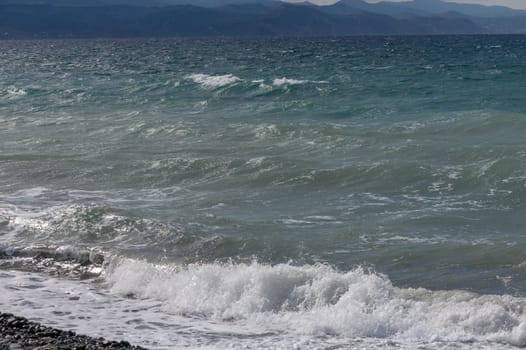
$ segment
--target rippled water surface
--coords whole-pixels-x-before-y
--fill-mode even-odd
[[[0,253],[1,309],[90,334],[126,338],[150,348],[338,348],[443,348],[490,349],[526,346],[526,237],[524,233],[526,206],[526,89],[526,36],[436,37],[251,40],[172,40],[0,41]],[[102,330],[95,320],[109,320]]]

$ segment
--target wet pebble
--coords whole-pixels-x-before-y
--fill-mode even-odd
[[[78,335],[72,331],[64,331],[44,326],[21,317],[17,317],[11,314],[0,313],[0,350],[47,350],[66,349],[89,350],[111,350],[145,350],[144,348],[132,345],[128,342],[123,340],[119,342],[107,340],[103,338],[93,338],[82,335]]]

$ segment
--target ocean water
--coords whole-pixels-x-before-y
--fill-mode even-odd
[[[94,336],[126,340],[153,349],[510,349],[526,346],[526,36],[439,36],[250,40],[221,39],[0,41],[0,310]]]

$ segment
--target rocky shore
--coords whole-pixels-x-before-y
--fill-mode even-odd
[[[45,326],[35,322],[30,321],[24,318],[5,313],[0,313],[0,350],[55,350],[59,349],[68,350],[96,350],[100,349],[109,350],[122,350],[126,349],[141,350],[145,350],[144,348],[130,345],[127,341],[111,341],[101,338],[94,338],[82,335],[78,335],[72,331],[64,331]]]

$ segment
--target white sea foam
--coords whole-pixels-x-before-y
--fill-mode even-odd
[[[231,74],[221,75],[194,74],[192,74],[185,77],[187,79],[191,80],[205,88],[210,89],[222,87],[233,84],[241,80],[240,78]]]
[[[318,221],[336,221],[336,218],[333,216],[328,216],[317,215],[313,216],[309,216],[305,218],[307,219],[310,219]]]
[[[7,99],[14,99],[22,97],[27,95],[27,91],[21,88],[18,88],[14,86],[9,86],[6,91],[7,95]]]
[[[283,78],[277,78],[273,80],[273,85],[277,86],[290,85],[297,85],[304,84],[308,83],[308,80],[302,80]]]
[[[384,276],[358,269],[347,272],[339,272],[327,266],[293,266],[286,264],[271,266],[255,263],[246,265],[216,264],[181,266],[155,265],[135,260],[117,260],[105,271],[111,290],[107,290],[99,283],[79,282],[31,273],[8,271],[0,272],[0,301],[7,312],[11,312],[90,335],[116,339],[123,338],[152,349],[198,348],[223,349],[318,349],[322,348],[393,349],[509,349],[526,344],[525,299],[508,296],[479,295],[461,291],[437,291],[397,288]],[[122,299],[132,294],[138,298]],[[104,319],[104,328],[100,324],[100,319]]]
[[[265,139],[265,138],[281,136],[281,132],[279,126],[275,124],[258,124],[254,129],[254,131],[256,138],[261,139]]]
[[[190,74],[185,77],[185,79],[190,80],[202,86],[203,88],[210,89],[218,88],[230,85],[242,81],[242,79],[232,74],[220,75],[196,74]],[[272,85],[276,87],[281,87],[294,85],[313,84],[328,84],[328,81],[319,80],[312,80],[294,79],[283,77],[281,78],[276,78],[272,80]],[[265,83],[265,79],[255,79],[250,81],[255,84],[259,84],[262,89],[266,90],[272,87],[266,84]]]
[[[124,337],[133,343],[142,345],[149,348],[170,349],[169,343],[162,334],[164,330],[155,332],[155,324],[162,324],[157,315],[147,311],[140,312],[140,320],[136,312],[138,306],[129,301],[116,299],[102,293],[89,284],[68,279],[59,279],[34,273],[1,270],[0,275],[0,303],[4,312],[11,312],[53,326],[97,337],[101,336],[113,339],[119,339]],[[151,306],[147,309],[152,310],[153,306],[143,302],[142,307]],[[151,330],[149,334],[145,334],[145,329]],[[99,320],[104,320],[103,326]]]
[[[291,79],[283,77],[284,78],[277,78],[273,80],[273,85],[276,86],[296,85],[300,85],[309,83],[318,84],[326,84],[329,82],[327,81],[321,81],[305,80]]]
[[[107,276],[112,292],[121,295],[133,295],[141,299],[162,301],[164,311],[216,322],[229,321],[233,326],[242,324],[260,332],[284,332],[297,337],[323,336],[372,339],[386,339],[403,342],[494,342],[526,347],[526,300],[509,296],[480,295],[463,291],[431,291],[424,289],[397,288],[384,276],[374,273],[369,273],[360,268],[347,272],[340,272],[323,265],[306,266],[247,264],[217,264],[191,265],[184,267],[154,265],[136,260],[124,260],[109,269]]]
[[[280,222],[286,225],[314,225],[335,224],[341,224],[342,222],[341,221],[337,221],[335,217],[329,216],[308,216],[306,217],[301,219],[297,219],[289,218],[280,220]]]
[[[0,201],[0,224],[6,229],[4,234],[0,235],[0,244],[4,243],[8,245],[24,242],[29,235],[31,244],[47,244],[52,241],[54,245],[79,244],[79,241],[99,239],[107,243],[126,240],[143,233],[162,234],[172,229],[166,225],[150,219],[134,219],[117,213],[103,205],[88,204],[84,205],[68,203],[63,197],[67,196],[70,198],[105,201],[109,207],[118,207],[128,205],[133,202],[148,203],[163,201],[165,194],[161,191],[143,191],[139,194],[135,191],[131,193],[109,194],[103,191],[73,191],[61,194],[55,201],[43,202],[41,207],[35,207],[31,200],[43,196],[48,192],[45,188],[35,188],[4,196],[5,202]],[[17,200],[31,202],[27,205],[22,203],[15,205],[8,202]]]
[[[279,221],[286,225],[312,225],[316,223],[312,221],[293,219],[284,219]]]

